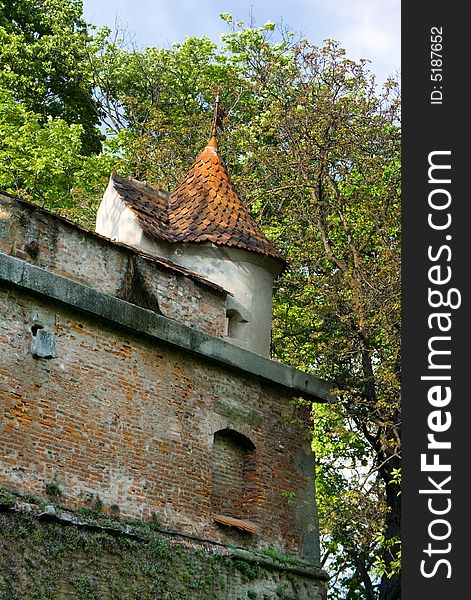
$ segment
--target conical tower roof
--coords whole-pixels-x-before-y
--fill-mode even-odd
[[[279,259],[284,262],[279,252],[275,249],[255,222],[247,209],[238,196],[217,147],[216,135],[212,135],[208,144],[196,159],[187,173],[170,196],[170,203],[168,213],[170,223],[174,230],[174,241],[199,243],[204,242],[211,242],[215,244],[243,249]]]
[[[210,140],[171,195],[163,190],[131,178],[125,178],[113,173],[111,178],[113,186],[127,206],[132,210],[143,230],[149,235],[169,242],[208,243],[242,249],[278,259],[285,267],[287,263],[266,237],[238,196],[217,147],[218,146],[214,129]]]

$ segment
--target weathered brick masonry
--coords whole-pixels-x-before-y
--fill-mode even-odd
[[[29,203],[0,194],[0,251],[17,257],[78,282],[88,285],[101,292],[119,297],[153,310],[157,308],[163,315],[212,335],[221,336],[224,328],[226,293],[221,288],[178,266],[135,250],[122,244],[115,243],[97,234],[93,234],[68,221]],[[136,288],[140,288],[140,297]]]
[[[217,446],[213,447],[213,433],[226,428],[237,429],[254,442],[257,456],[257,505],[251,516],[258,526],[258,544],[275,544],[285,551],[298,554],[300,545],[300,530],[285,493],[297,492],[305,486],[304,476],[295,470],[300,437],[279,428],[279,423],[292,418],[295,412],[286,395],[253,379],[242,378],[228,371],[122,332],[51,303],[2,289],[0,296],[2,320],[0,338],[0,392],[3,404],[1,443],[4,456],[0,474],[0,483],[41,496],[46,484],[56,479],[63,490],[63,500],[68,507],[82,507],[89,494],[99,495],[106,506],[118,505],[123,515],[147,518],[154,512],[166,527],[222,541],[235,541],[212,522],[211,496],[219,491],[225,496],[226,489],[214,490],[212,475]],[[54,329],[58,358],[50,361],[32,358],[30,325],[38,314]],[[238,474],[227,472],[227,485],[236,487]],[[224,512],[219,504],[214,512]],[[235,518],[249,515],[229,514]]]
[[[307,556],[318,565],[318,538],[314,500],[313,461],[306,433],[307,409],[293,402],[293,396],[313,397],[313,392],[302,392],[292,384],[277,381],[255,368],[258,360],[295,381],[301,374],[222,341],[226,295],[223,290],[188,272],[92,234],[31,205],[8,196],[0,196],[0,249],[8,266],[28,263],[40,283],[26,284],[22,275],[14,284],[7,274],[0,277],[0,486],[42,497],[47,484],[59,485],[61,507],[74,510],[99,498],[105,510],[119,511],[122,516],[145,519],[154,514],[165,529],[217,542],[254,549],[272,546],[292,556]],[[130,307],[129,312],[136,322],[163,322],[159,312],[196,330],[181,329],[188,338],[188,344],[169,343],[164,337],[100,316],[93,306],[88,309],[66,294],[41,284],[45,271],[57,275],[52,282],[72,281],[101,293],[100,298],[121,298],[125,313],[130,302],[153,311]],[[52,334],[57,357],[44,359],[32,354],[32,344],[40,328]],[[216,523],[215,514],[247,522],[255,531],[248,533]],[[247,358],[248,367],[238,367],[231,363],[231,352]],[[327,388],[320,385],[318,399],[324,399]],[[313,385],[308,375],[304,385]]]

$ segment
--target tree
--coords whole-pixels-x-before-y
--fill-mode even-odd
[[[112,165],[118,160],[108,152],[100,153],[103,136],[99,128],[101,111],[93,96],[93,81],[88,48],[93,41],[82,18],[82,0],[11,0],[0,2],[0,186],[6,190],[73,218],[83,225],[93,224],[97,198],[102,194]]]
[[[99,129],[100,119],[100,108],[93,98],[93,84],[89,67],[87,46],[91,41],[86,24],[82,18],[82,0],[1,0],[0,8],[0,85],[11,92],[14,100],[23,104],[26,109],[40,116],[44,123],[50,117],[60,117],[68,124],[78,124],[82,126],[81,141],[84,154],[98,153],[101,149],[102,134]]]
[[[140,51],[128,47],[125,42],[126,33],[112,34],[110,30],[103,30],[95,42],[94,52],[90,56],[95,76],[97,100],[103,108],[104,120],[108,128],[108,133],[114,141],[115,150],[122,158],[122,167],[125,173],[154,183],[172,190],[209,139],[214,98],[218,87],[223,86],[226,105],[234,107],[231,114],[232,130],[239,109],[237,105],[243,102],[239,69],[235,69],[227,58],[209,38],[189,38],[180,44],[175,44],[170,48],[150,48]]]
[[[43,122],[41,116],[27,109],[25,105],[14,100],[8,90],[0,88],[0,188],[65,215],[85,226],[94,222],[96,211],[96,198],[101,195],[116,159],[106,154],[88,156],[82,155],[82,126],[77,124],[68,125],[62,118],[50,118]]]

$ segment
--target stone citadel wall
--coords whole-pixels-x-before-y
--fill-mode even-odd
[[[226,296],[223,290],[179,268],[142,255],[129,248],[112,243],[22,201],[2,195],[0,219],[0,486],[14,495],[53,503],[55,515],[87,508],[122,519],[158,522],[163,532],[204,541],[219,548],[237,548],[252,552],[273,551],[309,562],[315,571],[302,577],[306,591],[299,598],[323,598],[325,578],[319,568],[319,549],[314,497],[314,464],[307,437],[308,408],[293,400],[298,396],[321,401],[327,398],[327,386],[315,378],[232,345],[222,339]],[[260,581],[257,589],[275,589]]]

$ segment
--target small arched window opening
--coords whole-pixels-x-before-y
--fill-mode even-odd
[[[223,525],[233,526],[246,531],[254,531],[253,522],[256,516],[258,493],[256,461],[256,451],[255,446],[249,438],[234,430],[227,428],[217,431],[214,435],[212,458],[212,480],[213,484],[211,501],[214,520]]]

